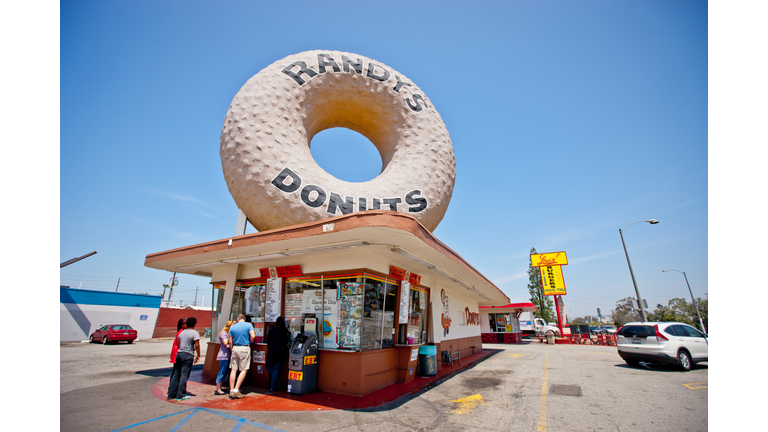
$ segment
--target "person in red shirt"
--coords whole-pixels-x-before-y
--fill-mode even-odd
[[[170,363],[175,363],[175,361],[179,347],[179,335],[183,330],[187,328],[185,323],[186,319],[184,318],[180,318],[177,324],[177,332],[175,336],[170,357]]]

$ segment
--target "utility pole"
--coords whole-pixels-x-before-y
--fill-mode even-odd
[[[176,273],[175,271],[171,280],[169,296],[168,301],[169,305],[171,300],[173,289],[173,287],[178,284],[178,282],[175,277]]]
[[[196,306],[196,301],[198,292],[198,288],[200,287],[196,287],[196,293],[195,297],[194,306]]]
[[[120,279],[121,279],[119,276],[116,288],[116,291],[114,292],[117,292],[119,287]]]

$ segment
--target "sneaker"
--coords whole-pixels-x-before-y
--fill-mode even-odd
[[[244,398],[244,396],[241,392],[237,391],[238,392],[230,393],[230,398],[233,399],[240,399]]]
[[[189,400],[191,397],[187,395],[186,395],[181,398],[177,398],[176,401],[180,401]]]

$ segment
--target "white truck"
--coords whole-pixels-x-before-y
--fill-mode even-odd
[[[534,318],[532,312],[524,312],[520,315],[519,320],[520,328],[522,333],[531,337],[536,336],[546,337],[547,333],[550,333],[556,336],[560,336],[560,331],[556,323],[546,323],[542,318]]]

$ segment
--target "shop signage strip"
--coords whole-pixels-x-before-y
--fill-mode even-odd
[[[276,270],[276,275],[270,275],[270,268],[264,268],[260,269],[260,279],[275,277],[283,278],[292,277],[302,276],[301,267],[298,265],[294,265],[292,266],[273,267],[272,269]]]
[[[409,273],[408,271],[392,266],[390,272],[389,276],[395,279],[402,281],[406,281],[412,284],[421,285],[421,276],[413,273]]]

